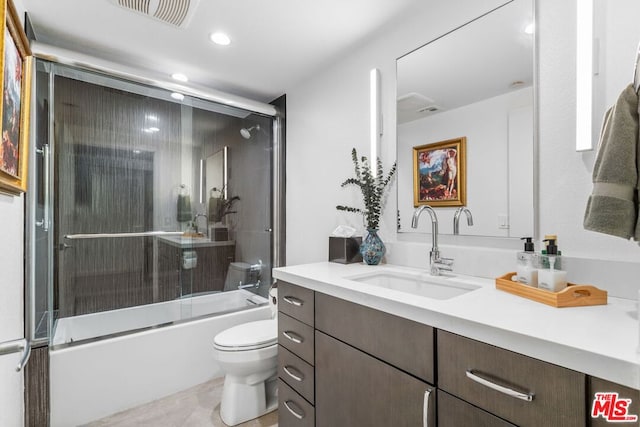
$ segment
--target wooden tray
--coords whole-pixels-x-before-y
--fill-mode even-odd
[[[555,307],[573,307],[597,305],[607,305],[607,291],[602,290],[590,285],[579,285],[568,283],[568,287],[558,292],[554,292],[525,285],[511,280],[516,273],[512,272],[495,279],[496,284],[496,288],[513,294]]]

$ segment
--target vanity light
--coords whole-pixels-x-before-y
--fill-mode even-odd
[[[576,151],[588,151],[593,149],[592,136],[592,98],[593,88],[592,84],[593,74],[593,0],[576,0],[577,11],[577,23],[576,64],[577,71],[576,80]]]
[[[174,93],[171,93],[171,97],[177,100],[182,101],[184,99],[184,95],[180,93],[176,92],[172,92]]]
[[[218,45],[225,46],[230,45],[231,41],[230,37],[226,34],[222,32],[215,32],[210,34],[210,40],[214,43]]]
[[[379,149],[382,132],[381,107],[381,85],[380,70],[375,68],[370,71],[370,149],[371,153],[370,158],[370,166],[374,177],[377,173],[376,160],[379,156]]]
[[[180,73],[175,73],[170,76],[173,78],[173,79],[181,82],[187,82],[189,81],[188,77],[184,74]]]

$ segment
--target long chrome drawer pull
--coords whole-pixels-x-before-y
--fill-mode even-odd
[[[304,302],[301,300],[295,297],[289,296],[284,296],[283,299],[286,302],[292,305],[299,307],[303,306]]]
[[[298,344],[303,344],[301,343],[305,340],[303,338],[293,332],[289,331],[283,331],[282,334],[288,339]]]
[[[303,413],[301,414],[293,410],[289,405],[289,403],[295,404],[296,403],[290,400],[288,400],[284,402],[284,405],[292,415],[298,419],[303,419],[305,415],[303,411],[300,411]]]
[[[474,381],[487,387],[507,395],[513,397],[526,401],[533,401],[535,394],[533,393],[525,393],[521,392],[499,385],[480,377],[471,370],[466,370],[466,376],[470,379]]]
[[[429,389],[425,391],[423,401],[423,427],[428,427],[429,404],[430,396],[432,390],[430,389]]]
[[[304,375],[296,369],[289,365],[287,365],[283,367],[284,372],[287,374],[292,378],[295,380],[300,382],[304,380]],[[297,372],[296,373],[295,375],[292,371],[293,371]]]

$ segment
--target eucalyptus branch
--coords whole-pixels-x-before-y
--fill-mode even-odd
[[[355,178],[348,178],[340,185],[343,187],[350,185],[354,185],[359,187],[363,197],[364,209],[340,205],[336,206],[336,209],[349,212],[363,214],[366,219],[368,229],[378,229],[379,220],[382,210],[382,203],[386,188],[395,174],[397,167],[395,162],[385,178],[381,160],[378,158],[375,163],[376,173],[374,177],[371,165],[368,159],[364,156],[358,158],[356,149],[354,148],[351,153],[355,171]]]

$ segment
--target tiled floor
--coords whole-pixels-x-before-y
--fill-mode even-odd
[[[163,427],[222,427],[226,426],[220,418],[220,401],[222,393],[223,378],[218,378],[181,392],[123,412],[89,423],[84,427],[140,427],[144,426]],[[238,425],[244,427],[277,427],[278,423],[277,410],[259,418]]]

